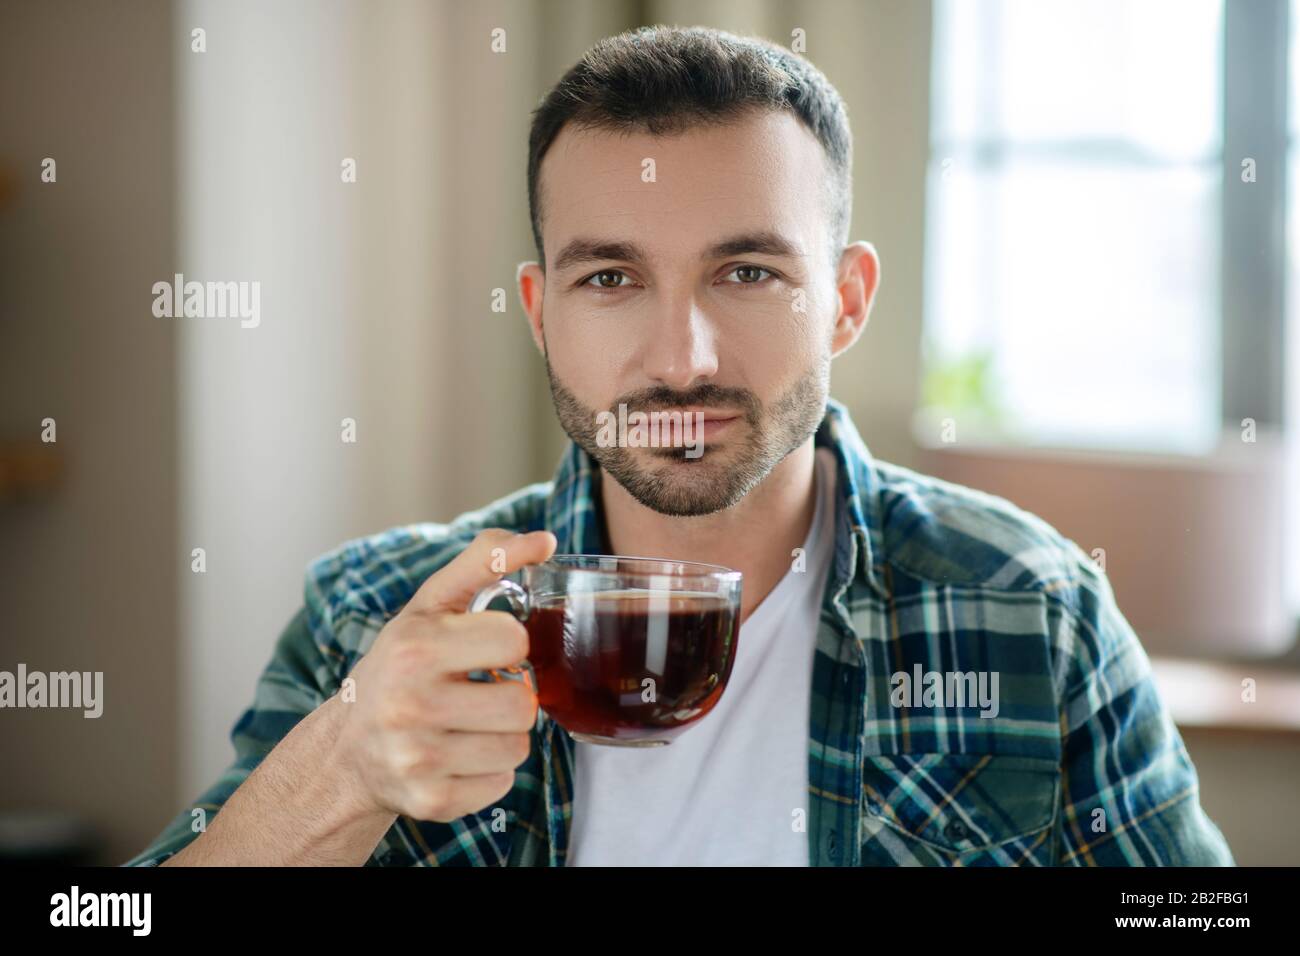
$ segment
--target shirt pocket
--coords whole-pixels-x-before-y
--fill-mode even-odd
[[[863,794],[867,843],[893,834],[916,862],[967,865],[974,861],[1008,865],[1048,861],[1048,831],[1055,821],[1061,786],[1060,763],[1049,758],[990,754],[918,753],[870,756],[864,762]],[[899,856],[896,839],[894,857]]]

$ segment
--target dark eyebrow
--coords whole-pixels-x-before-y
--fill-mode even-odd
[[[642,265],[648,259],[640,246],[632,242],[579,238],[568,243],[557,256],[553,267],[557,272],[579,263],[615,260]],[[712,259],[748,254],[763,254],[776,257],[803,258],[805,254],[793,243],[776,233],[768,230],[736,235],[717,242],[707,250],[705,257]]]
[[[777,233],[769,231],[760,231],[734,236],[715,244],[707,253],[708,258],[721,258],[749,254],[762,254],[777,257],[803,258],[804,254],[797,245],[787,240]]]
[[[645,262],[645,255],[636,243],[617,241],[608,241],[580,238],[568,243],[558,255],[553,268],[557,271],[561,271],[570,266],[586,262],[616,260],[639,264]]]

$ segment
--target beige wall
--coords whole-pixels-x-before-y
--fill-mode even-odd
[[[16,193],[0,213],[0,438],[36,440],[43,417],[55,418],[66,483],[48,500],[0,507],[0,666],[12,673],[19,662],[39,671],[103,671],[104,705],[97,720],[69,710],[0,710],[0,811],[57,810],[82,815],[107,837],[104,860],[124,859],[152,837],[177,800],[177,582],[183,559],[176,549],[177,496],[175,326],[151,315],[151,284],[170,272],[173,242],[172,115],[169,5],[161,0],[120,5],[56,1],[6,4],[0,19],[0,164],[15,180]],[[39,181],[44,157],[56,159],[57,182]]]

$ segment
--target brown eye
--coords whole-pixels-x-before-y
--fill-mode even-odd
[[[753,265],[744,265],[734,268],[730,274],[737,276],[739,281],[734,284],[754,284],[762,280],[764,274],[771,275],[770,271]]]
[[[595,279],[595,284],[603,288],[619,288],[622,284],[622,279],[627,278],[624,274],[617,270],[607,270],[595,274],[588,279],[586,284],[590,284]]]

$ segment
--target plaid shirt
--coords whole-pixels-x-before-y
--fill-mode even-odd
[[[1199,805],[1197,774],[1153,683],[1147,655],[1116,605],[1107,579],[1073,541],[1004,500],[871,458],[843,405],[831,399],[814,444],[831,448],[839,464],[834,556],[821,610],[813,662],[806,813],[790,815],[807,826],[811,865],[1234,865],[1227,842]],[[549,529],[558,537],[557,553],[608,553],[595,462],[570,441],[552,482],[535,484],[447,524],[417,523],[348,542],[312,562],[306,573],[304,606],[284,629],[249,707],[231,731],[237,758],[221,777],[127,865],[157,865],[193,840],[192,808],[216,812],[269,750],[304,716],[325,701],[425,579],[452,559],[484,528]],[[565,865],[572,816],[574,741],[540,710],[531,753],[500,804],[444,824],[398,817],[366,865]],[[997,673],[997,715],[982,717],[979,702],[935,696],[896,700],[899,674]]]

